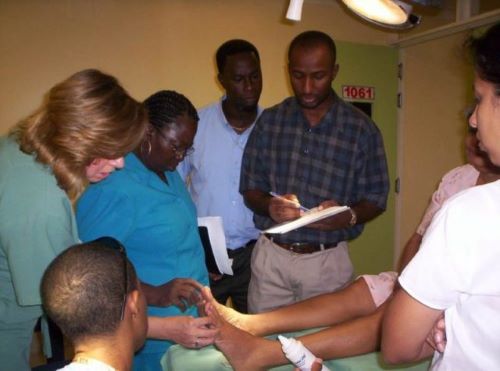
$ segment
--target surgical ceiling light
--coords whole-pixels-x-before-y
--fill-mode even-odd
[[[404,29],[413,27],[420,23],[420,17],[411,13],[412,6],[401,1],[397,0],[341,0],[347,7],[356,14],[366,20],[379,26],[397,29]],[[303,4],[303,0],[290,0],[289,7],[285,18],[295,21],[300,21]]]
[[[399,29],[411,28],[420,23],[421,17],[411,13],[412,9],[412,6],[401,1],[395,0],[341,0],[349,9],[362,18],[377,25],[384,27]]]

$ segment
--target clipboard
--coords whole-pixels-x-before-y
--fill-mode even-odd
[[[304,213],[304,215],[294,220],[278,224],[266,230],[262,231],[262,233],[271,234],[283,234],[307,225],[321,220],[343,212],[350,209],[348,206],[333,206],[318,211],[314,210]]]

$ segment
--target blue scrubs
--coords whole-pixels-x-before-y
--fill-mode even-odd
[[[184,184],[177,171],[164,173],[168,180],[168,186],[155,174],[146,168],[132,152],[126,156],[124,169],[114,172],[106,179],[88,187],[79,200],[77,206],[77,221],[81,240],[87,241],[103,236],[111,236],[121,241],[125,247],[129,258],[134,264],[141,281],[156,286],[167,282],[175,278],[191,278],[208,285],[208,274],[205,267],[204,254],[197,228],[196,209]],[[167,341],[148,340],[142,350],[138,353],[134,362],[134,370],[161,370],[159,359],[172,343]],[[177,306],[161,307],[150,307],[148,309],[148,314],[158,316],[197,315],[194,306],[183,314]],[[138,365],[136,361],[148,358],[146,362]]]

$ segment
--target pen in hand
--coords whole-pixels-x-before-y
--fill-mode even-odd
[[[305,212],[309,211],[311,210],[301,205],[300,204],[300,203],[292,201],[292,200],[287,199],[284,197],[272,191],[268,193],[273,197],[275,197],[277,198],[288,202],[291,203],[298,205],[299,209]]]

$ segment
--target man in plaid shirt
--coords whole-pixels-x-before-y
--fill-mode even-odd
[[[262,235],[257,242],[252,258],[252,276],[248,294],[249,311],[255,313],[269,310],[327,292],[337,291],[353,280],[353,269],[348,252],[347,240],[357,237],[362,231],[364,223],[375,218],[385,210],[389,186],[386,158],[381,133],[371,119],[336,95],[331,86],[338,71],[335,43],[328,35],[318,31],[308,31],[299,35],[292,41],[288,52],[290,81],[295,95],[263,112],[248,141],[243,158],[240,188],[246,203],[254,212],[254,220],[257,228],[263,230],[273,225],[300,217],[300,205],[310,208],[318,206],[349,205],[350,210],[285,234],[272,236]],[[281,194],[283,198],[270,196],[269,191]]]

